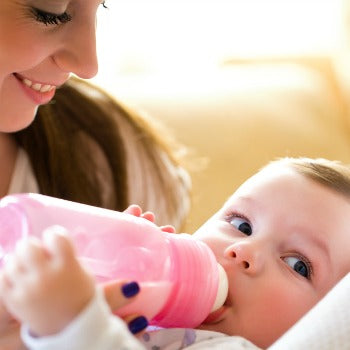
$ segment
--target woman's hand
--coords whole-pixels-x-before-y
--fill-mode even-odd
[[[140,289],[139,285],[135,282],[131,282],[127,283],[124,281],[117,280],[113,281],[110,281],[103,284],[103,287],[105,298],[112,312],[126,305],[131,302],[134,297],[139,293]],[[148,322],[146,318],[142,316],[138,315],[130,315],[123,318],[127,324],[130,331],[134,334],[138,334],[142,331],[148,326]]]

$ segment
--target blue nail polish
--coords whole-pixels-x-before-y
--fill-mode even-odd
[[[148,326],[148,322],[146,318],[144,316],[140,316],[136,318],[129,322],[128,327],[131,333],[135,334],[141,331],[147,327]]]
[[[121,290],[123,294],[126,298],[130,298],[134,296],[139,293],[140,289],[140,288],[137,282],[129,282],[131,283],[124,284],[121,288]]]

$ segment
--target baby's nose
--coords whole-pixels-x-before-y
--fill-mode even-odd
[[[258,244],[245,240],[246,241],[237,242],[227,247],[224,253],[225,258],[230,260],[234,263],[238,265],[243,272],[251,274],[255,274],[260,272],[263,266],[263,261],[262,252],[260,248],[259,250]]]

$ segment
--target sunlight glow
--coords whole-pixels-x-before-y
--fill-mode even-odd
[[[217,65],[231,58],[239,59],[257,57],[278,57],[298,55],[320,55],[339,49],[343,44],[342,29],[343,23],[342,0],[177,0],[107,0],[108,10],[102,9],[99,14],[98,23],[98,33],[99,53],[101,65],[100,74],[137,74],[155,71],[176,71],[180,69],[201,69],[206,66]]]

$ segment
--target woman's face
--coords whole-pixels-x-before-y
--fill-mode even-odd
[[[96,55],[95,36],[96,12],[102,0],[0,0],[0,132],[13,132],[24,128],[32,122],[38,106],[47,103],[53,98],[56,88],[64,83],[72,72],[82,78],[91,78],[96,74],[98,68]]]

